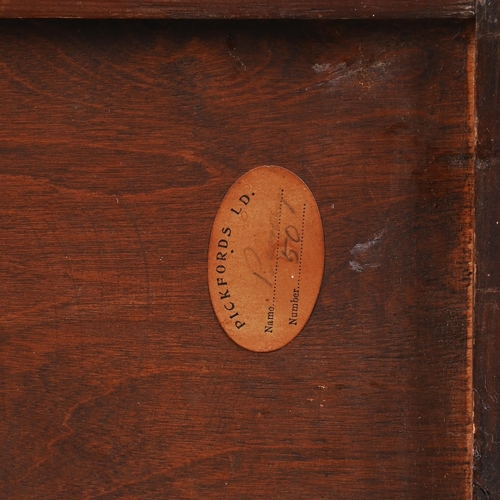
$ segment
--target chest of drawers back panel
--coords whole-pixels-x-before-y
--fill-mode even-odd
[[[470,497],[472,445],[471,370],[472,318],[474,25],[471,21],[50,21],[2,21],[0,33],[0,256],[2,417],[1,498],[214,498],[457,499]],[[308,184],[318,203],[325,231],[325,273],[318,302],[306,329],[285,348],[265,355],[238,348],[224,333],[214,315],[208,294],[206,257],[212,222],[223,196],[235,180],[250,168],[270,163],[291,169]]]

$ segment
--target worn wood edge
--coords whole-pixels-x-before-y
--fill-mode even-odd
[[[467,390],[469,395],[467,409],[468,414],[467,441],[469,471],[467,476],[468,486],[468,498],[472,498],[473,494],[473,461],[474,439],[474,419],[473,380],[474,330],[475,306],[475,261],[474,257],[475,245],[475,213],[473,205],[471,220],[469,246],[469,254],[470,258],[469,269],[471,280],[468,289],[467,339]],[[473,35],[468,50],[467,72],[468,88],[468,100],[469,145],[471,151],[475,150],[476,133],[475,98],[476,100],[475,85],[476,51],[475,37]],[[472,179],[472,197],[471,204],[474,200],[475,178],[473,174]],[[473,33],[474,26],[470,32]]]
[[[402,2],[401,0],[293,0],[282,0],[255,2],[248,0],[188,0],[181,2],[174,0],[143,1],[139,0],[97,0],[82,2],[76,2],[72,0],[19,0],[15,2],[0,2],[0,18],[125,18],[158,19],[164,18],[185,19],[314,19],[381,19],[470,18],[475,16],[475,0],[414,0]]]
[[[500,127],[497,122],[500,115],[500,94],[499,90],[500,72],[500,0],[478,0],[477,5],[476,39],[475,104],[476,143],[475,148],[475,292],[473,300],[474,310],[473,380],[474,426],[473,473],[473,498],[477,500],[500,498],[500,477],[498,473],[500,465],[500,303],[500,226],[498,190],[500,186]]]

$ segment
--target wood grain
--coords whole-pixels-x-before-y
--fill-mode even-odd
[[[500,478],[498,472],[500,468],[500,413],[498,402],[500,391],[500,317],[498,313],[500,305],[500,268],[499,264],[500,248],[500,207],[498,194],[500,187],[500,126],[498,120],[500,113],[500,51],[499,36],[500,2],[491,0],[478,3],[477,34],[476,103],[477,137],[476,156],[476,270],[474,373],[474,393],[475,399],[474,498],[478,500],[500,498]]]
[[[473,168],[469,68],[473,31],[468,22],[376,23],[308,22],[4,22],[0,30],[0,357],[1,400],[0,497],[8,499],[201,499],[393,498],[454,500],[470,498],[471,373],[470,359]],[[264,164],[280,165],[294,171],[308,184],[318,203],[325,230],[325,274],[318,302],[306,328],[287,347],[269,354],[252,353],[236,346],[220,328],[209,301],[206,261],[211,226],[223,196],[234,181],[250,168]]]
[[[469,18],[474,16],[474,0],[412,0],[408,1],[394,0],[272,0],[256,2],[251,0],[165,0],[146,1],[142,0],[98,0],[77,2],[73,0],[16,0],[0,2],[0,17],[45,18],[61,17],[70,18],[189,18],[201,19],[218,18],[271,19],[298,18],[352,19],[439,18]]]

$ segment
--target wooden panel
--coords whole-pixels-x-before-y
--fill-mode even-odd
[[[499,36],[500,2],[491,0],[478,3],[476,91],[477,138],[476,179],[476,278],[474,358],[475,432],[474,465],[474,497],[478,500],[500,498],[500,412],[498,402],[500,391],[500,308],[500,205],[499,201],[500,179],[500,94],[499,90],[500,72],[500,51]]]
[[[498,335],[500,320],[499,314],[500,308],[500,298],[498,292],[478,290],[476,294],[476,311],[474,345],[474,394],[475,398],[474,411],[475,418],[474,465],[474,499],[481,500],[498,498],[500,490],[498,474],[500,453],[498,438],[500,434],[498,428],[499,423],[498,398],[500,393],[498,379],[499,365],[500,340]]]
[[[351,498],[461,499],[470,498],[471,378],[470,374],[472,181],[470,82],[472,26],[468,23],[182,22],[51,22],[3,22],[0,31],[0,323],[1,412],[0,491],[1,498],[176,498]],[[236,346],[222,331],[211,308],[206,275],[206,256],[212,222],[226,189],[246,170],[261,164],[282,165],[302,177],[316,197],[325,229],[326,258],[324,280],[315,311],[303,332],[285,348],[269,354],[251,353]]]
[[[498,264],[498,257],[500,253],[500,242],[497,225],[499,208],[498,201],[499,170],[500,132],[500,124],[498,120],[498,111],[500,107],[500,93],[499,89],[500,73],[500,47],[497,39],[498,31],[497,25],[500,15],[500,7],[498,2],[489,2],[481,7],[481,15],[478,20],[476,85],[477,103],[476,115],[478,120],[476,153],[477,157],[476,173],[478,181],[478,196],[477,219],[478,223],[477,240],[477,250],[481,260],[478,264],[477,275],[477,288],[484,290],[500,287],[500,268]]]
[[[250,0],[170,0],[145,1],[141,0],[98,0],[79,2],[72,0],[18,0],[0,3],[0,17],[63,17],[86,18],[250,18],[337,18],[363,19],[382,18],[465,18],[474,16],[474,0],[412,0],[408,1],[394,0],[356,0],[352,1],[338,0],[278,0],[257,2]]]

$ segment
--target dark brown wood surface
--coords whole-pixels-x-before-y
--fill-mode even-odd
[[[7,499],[201,499],[467,499],[471,492],[471,266],[473,182],[471,79],[473,30],[469,22],[381,23],[271,22],[3,22],[0,28],[0,497]],[[325,275],[316,308],[302,333],[285,348],[268,354],[251,353],[234,344],[218,324],[209,299],[206,262],[211,225],[226,190],[246,170],[267,163],[288,168],[304,179],[317,199],[325,230]]]
[[[256,2],[252,0],[156,0],[152,1],[136,0],[101,0],[85,1],[63,0],[15,0],[0,2],[0,17],[44,18],[51,17],[94,18],[245,18],[270,18],[274,19],[293,18],[332,18],[363,19],[384,18],[388,19],[403,18],[466,18],[474,16],[474,0],[468,0],[348,0],[271,0]]]
[[[475,310],[474,376],[475,416],[474,481],[474,499],[481,500],[500,498],[500,313],[500,121],[500,48],[499,39],[500,1],[478,2],[477,41],[476,101],[477,128],[476,189],[476,287]]]

